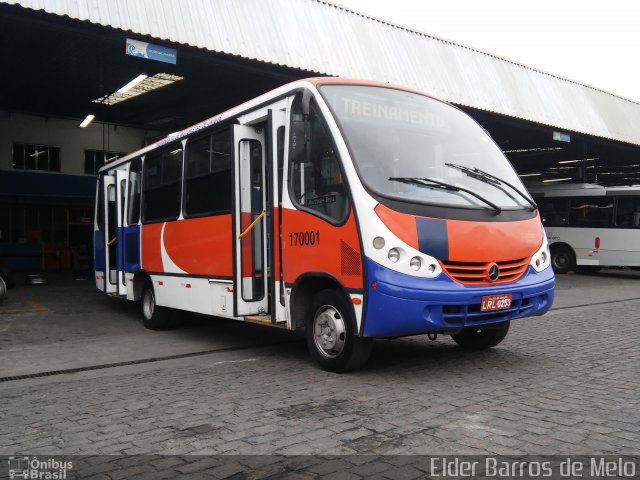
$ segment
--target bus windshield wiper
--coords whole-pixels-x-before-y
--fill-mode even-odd
[[[469,194],[487,204],[495,211],[496,215],[501,213],[501,208],[480,195],[468,189],[425,177],[389,177],[389,181],[395,181],[408,184],[419,185],[451,191],[458,192],[464,192]]]
[[[538,208],[535,202],[516,187],[510,183],[502,179],[482,170],[452,163],[445,163],[445,165],[461,171],[471,177],[500,188],[501,185],[505,185],[509,187],[520,196],[529,204],[532,212]]]

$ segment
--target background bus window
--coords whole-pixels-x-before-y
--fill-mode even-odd
[[[615,224],[617,227],[630,228],[640,228],[640,197],[619,197],[617,200],[617,204]]]
[[[231,212],[231,152],[230,133],[229,128],[208,136],[188,142],[186,153],[186,165],[184,193],[184,211],[185,217],[199,216]]]
[[[565,198],[541,198],[537,200],[542,221],[545,227],[552,227],[567,226],[568,224],[569,200]]]
[[[182,164],[182,144],[174,144],[161,153],[145,158],[143,173],[144,178],[143,187],[143,222],[150,222],[177,219],[180,213],[181,182]]]
[[[305,149],[293,147],[302,138],[290,141],[291,149],[290,153],[291,163],[290,190],[293,196],[294,203],[307,210],[312,210],[337,222],[343,222],[349,212],[348,199],[338,159],[333,149],[333,145],[314,101],[312,99],[309,118],[310,142],[310,156],[306,154]],[[300,123],[302,115],[293,113],[292,122]],[[294,105],[294,112],[300,111],[299,100]]]
[[[601,198],[594,197],[590,198],[572,198],[570,201],[569,220],[570,226],[576,227],[595,228],[609,227],[612,226],[613,214],[613,198],[609,197],[603,197]]]

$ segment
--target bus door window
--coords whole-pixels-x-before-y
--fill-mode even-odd
[[[311,211],[338,223],[344,221],[349,211],[348,198],[345,185],[337,156],[334,150],[333,144],[314,100],[312,99],[306,128],[308,135],[307,139],[300,138],[302,117],[300,96],[293,104],[292,125],[292,135],[298,136],[290,142],[290,156],[291,160],[290,189],[294,203],[303,209]]]
[[[281,210],[283,198],[283,185],[285,142],[285,127],[282,126],[277,129],[277,156],[278,176],[277,180],[278,186],[278,229],[278,235],[279,241],[278,243],[279,253],[278,257],[279,261],[278,269],[280,281],[280,290],[279,301],[283,307],[285,304],[285,299],[284,294],[285,290],[284,279],[282,264],[282,240],[281,236],[282,226],[282,212]]]
[[[241,158],[248,158],[248,162],[241,160],[240,165],[241,170],[245,166],[245,171],[241,171],[241,181],[240,210],[241,214],[240,223],[240,232],[245,232],[255,222],[254,226],[242,238],[241,244],[242,252],[241,258],[242,282],[242,298],[246,301],[255,301],[264,298],[264,286],[263,235],[262,229],[265,222],[257,220],[261,216],[264,209],[263,200],[263,187],[264,183],[263,176],[262,147],[259,141],[253,140],[242,140],[239,145]]]
[[[117,220],[116,201],[116,186],[113,184],[107,186],[107,240],[109,265],[108,266],[108,279],[110,284],[117,284],[117,272],[116,268],[117,262],[117,254],[116,241],[117,229],[116,224]]]

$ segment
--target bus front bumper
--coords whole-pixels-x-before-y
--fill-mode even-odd
[[[466,286],[454,281],[444,273],[434,279],[415,277],[390,270],[366,258],[367,276],[366,305],[361,331],[361,336],[372,337],[392,337],[431,333],[436,332],[455,333],[466,327],[483,326],[525,317],[541,315],[550,309],[554,299],[555,277],[550,267],[538,273],[530,267],[519,280],[506,284],[474,286]],[[484,295],[512,294],[512,307],[503,310],[481,311],[481,302]]]

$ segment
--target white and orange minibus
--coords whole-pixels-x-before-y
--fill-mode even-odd
[[[503,340],[513,319],[544,314],[552,305],[555,287],[547,243],[536,206],[505,157],[489,136],[474,120],[457,108],[419,92],[388,84],[333,78],[316,78],[293,82],[105,165],[99,172],[95,220],[95,278],[97,287],[109,294],[140,302],[144,325],[155,330],[166,327],[173,311],[182,310],[290,329],[304,329],[311,354],[324,370],[345,371],[361,367],[370,355],[372,339],[424,334],[446,334],[466,348],[490,348]]]

